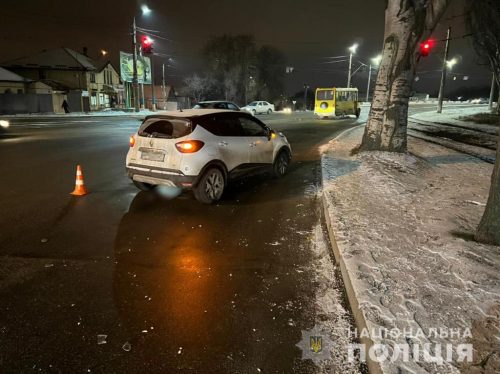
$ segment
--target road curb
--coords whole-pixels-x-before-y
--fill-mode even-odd
[[[324,188],[324,161],[325,155],[321,155],[321,178],[322,186],[321,201],[323,208],[328,234],[336,263],[339,266],[349,304],[354,317],[355,324],[358,332],[364,330],[369,332],[363,312],[360,307],[356,292],[353,286],[352,277],[347,268],[343,254],[343,250],[342,246],[336,238],[335,232],[329,212],[328,207],[329,203]],[[380,363],[370,360],[368,354],[366,363],[370,374],[383,374],[384,372],[381,367]],[[339,140],[358,128],[365,124],[362,124],[344,131],[332,140]],[[363,337],[358,340],[366,347],[366,353],[374,343],[370,338]]]

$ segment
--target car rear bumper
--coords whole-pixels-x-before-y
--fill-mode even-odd
[[[187,176],[178,171],[160,168],[155,168],[147,166],[129,164],[126,168],[127,174],[130,179],[136,181],[156,185],[174,186],[186,189],[190,189],[197,183],[197,176]]]

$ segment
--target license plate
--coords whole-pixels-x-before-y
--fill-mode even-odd
[[[155,161],[163,162],[165,157],[165,154],[161,152],[148,151],[146,152],[142,151],[144,152],[141,152],[141,158],[142,160]]]

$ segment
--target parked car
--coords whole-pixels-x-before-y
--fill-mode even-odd
[[[275,107],[274,104],[271,104],[266,101],[254,101],[241,108],[240,109],[248,112],[254,115],[259,114],[270,114],[275,111]]]
[[[159,185],[188,189],[192,189],[197,200],[203,203],[212,203],[218,201],[229,181],[245,175],[269,171],[278,178],[286,174],[292,155],[290,144],[282,133],[277,133],[259,120],[247,113],[222,110],[194,109],[182,111],[165,113],[146,117],[137,132],[130,139],[130,146],[126,159],[126,169],[129,177],[140,190],[150,190]]]
[[[240,109],[237,105],[232,102],[226,101],[203,101],[198,103],[193,106],[193,109],[224,109],[228,110],[239,111]]]

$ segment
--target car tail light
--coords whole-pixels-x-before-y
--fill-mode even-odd
[[[131,148],[134,147],[135,143],[135,135],[131,135],[129,139],[129,144]]]
[[[189,141],[184,141],[176,143],[175,145],[178,151],[182,153],[193,153],[198,151],[204,146],[204,142],[197,140],[187,140]]]

